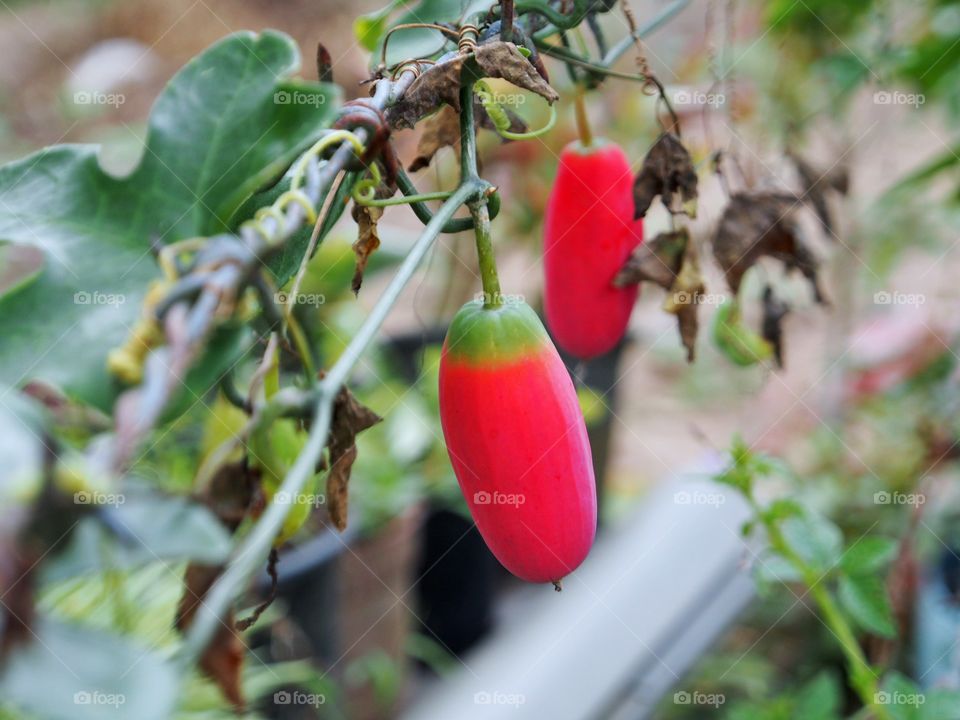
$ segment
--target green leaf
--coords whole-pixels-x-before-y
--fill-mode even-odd
[[[874,575],[853,576],[843,575],[839,578],[838,595],[841,603],[857,624],[866,630],[883,637],[891,638],[896,635],[894,619],[883,579]]]
[[[960,691],[945,689],[935,689],[926,694],[926,701],[922,706],[920,715],[925,720],[952,720],[957,717],[957,710],[960,706]]]
[[[153,241],[169,242],[228,231],[227,221],[247,197],[282,173],[301,150],[315,139],[332,118],[339,95],[331,86],[280,82],[299,68],[299,54],[291,38],[273,31],[260,34],[239,33],[222,40],[184,67],[161,94],[151,113],[143,161],[128,177],[112,177],[100,169],[97,146],[54,146],[0,169],[0,240],[41,248],[45,263],[41,272],[0,296],[0,382],[16,386],[29,379],[41,379],[86,402],[108,410],[120,387],[105,369],[108,350],[123,344],[138,316],[147,285],[159,275],[150,250]],[[210,358],[222,368],[233,358]]]
[[[805,511],[803,515],[790,517],[783,521],[782,530],[784,538],[792,549],[810,566],[819,573],[826,573],[835,567],[841,555],[843,543],[842,533],[836,525],[822,516],[811,511]]]
[[[896,540],[877,536],[870,536],[861,539],[846,549],[840,563],[841,567],[847,574],[856,575],[874,573],[883,569],[895,555],[899,545]]]
[[[162,659],[158,653],[120,636],[43,619],[33,626],[33,640],[11,654],[0,677],[0,695],[3,701],[45,720],[101,720],[112,717],[136,718],[140,720],[165,720],[173,710],[178,683],[173,665]]]
[[[765,554],[756,562],[754,575],[757,582],[766,585],[777,585],[802,581],[803,577],[799,570],[786,558],[776,552],[770,552]]]
[[[920,720],[923,716],[922,709],[926,704],[926,697],[917,685],[909,678],[895,671],[889,673],[883,678],[880,691],[876,692],[875,703],[882,706],[893,720]]]
[[[208,509],[183,497],[160,495],[139,488],[115,495],[123,502],[103,509],[114,529],[107,529],[100,518],[88,517],[82,520],[75,529],[65,550],[41,568],[43,582],[52,583],[86,573],[130,569],[156,561],[180,562],[189,561],[210,565],[218,564],[226,560],[232,547],[230,534]]]
[[[836,677],[828,671],[823,671],[802,687],[796,698],[796,703],[791,716],[794,720],[839,720],[842,716],[840,712],[841,704],[841,689]]]

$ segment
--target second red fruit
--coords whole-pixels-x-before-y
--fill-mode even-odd
[[[634,221],[631,168],[623,150],[614,143],[598,140],[585,147],[579,142],[570,143],[562,152],[556,179],[547,206],[544,231],[545,311],[548,326],[560,347],[578,358],[589,359],[610,351],[624,335],[637,294],[637,286],[616,289],[612,284],[614,277],[643,237],[642,219]]]

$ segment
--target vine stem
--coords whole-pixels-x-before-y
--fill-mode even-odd
[[[316,473],[316,465],[326,445],[332,420],[334,402],[350,373],[378,331],[403,289],[409,281],[447,222],[461,206],[487,189],[486,184],[477,177],[465,179],[435,214],[403,262],[362,326],[325,377],[315,386],[316,400],[314,417],[306,443],[278,490],[293,496],[300,493],[307,482]],[[186,667],[192,666],[202,654],[217,631],[222,625],[230,607],[268,555],[274,540],[293,505],[270,503],[249,533],[235,549],[224,571],[206,595],[186,633],[178,660]]]
[[[579,82],[576,87],[575,102],[576,123],[581,145],[585,148],[589,148],[593,143],[593,136],[587,112],[585,96],[586,92],[585,87]]]
[[[484,307],[491,308],[499,306],[502,302],[500,286],[491,236],[489,211],[487,205],[487,195],[484,194],[469,203],[473,221],[479,267],[484,297]],[[460,91],[460,98],[461,184],[479,181],[477,158],[473,95],[474,91],[474,79],[465,82]]]
[[[812,568],[797,554],[786,540],[776,522],[766,519],[762,510],[752,497],[747,497],[757,517],[761,518],[766,530],[772,548],[800,570],[803,580],[820,611],[821,616],[838,641],[850,672],[851,683],[864,705],[870,708],[878,720],[890,720],[890,716],[886,708],[877,702],[878,684],[877,679],[848,621],[837,605],[832,595],[820,582],[817,572]]]

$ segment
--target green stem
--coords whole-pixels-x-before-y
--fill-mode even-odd
[[[585,148],[589,148],[593,143],[593,136],[587,112],[585,98],[586,90],[582,84],[578,84],[576,89],[575,102],[576,123],[581,144]]]
[[[487,207],[487,197],[485,193],[469,204],[473,221],[478,259],[484,297],[484,306],[490,308],[499,306],[502,302],[499,279],[492,244],[489,211]],[[473,97],[474,91],[474,80],[468,80],[461,89],[460,94],[461,184],[479,180],[478,171]]]
[[[326,445],[332,418],[333,403],[349,374],[375,336],[403,289],[410,280],[445,225],[459,208],[486,188],[481,180],[464,181],[437,212],[402,263],[362,326],[325,377],[315,388],[316,400],[311,428],[306,443],[278,490],[292,497],[302,492],[307,482],[316,472],[316,465]],[[251,577],[262,565],[293,504],[270,503],[247,535],[236,547],[224,571],[208,592],[185,636],[178,659],[187,667],[194,665],[216,633],[223,625],[226,614]]]
[[[382,199],[355,199],[359,204],[374,207],[384,207],[425,202],[439,200],[445,200],[449,198],[452,193],[445,191],[437,191],[433,192],[407,195]]]
[[[772,548],[798,569],[825,623],[838,640],[849,670],[851,683],[864,705],[870,708],[878,720],[889,720],[890,716],[886,708],[876,702],[878,687],[878,681],[848,621],[837,605],[831,594],[821,583],[817,571],[809,566],[793,549],[784,537],[778,524],[768,519],[752,497],[747,497],[755,513],[763,522]]]

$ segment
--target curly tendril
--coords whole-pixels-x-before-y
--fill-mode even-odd
[[[474,88],[476,95],[493,123],[498,134],[502,137],[512,140],[520,140],[533,139],[543,135],[552,129],[556,122],[557,116],[556,108],[550,104],[550,117],[546,125],[537,130],[521,133],[511,132],[512,121],[505,109],[498,103],[494,94],[485,81],[481,80],[475,83]]]

